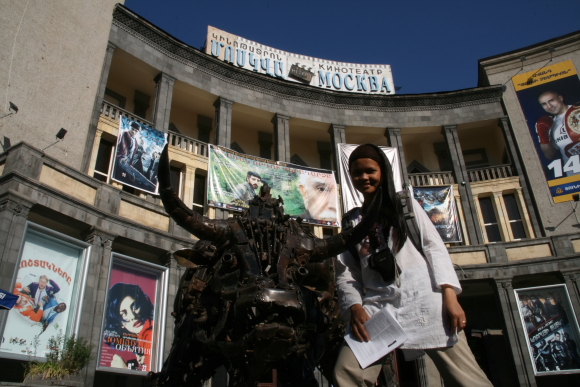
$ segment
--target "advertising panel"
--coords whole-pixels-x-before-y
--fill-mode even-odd
[[[128,186],[153,194],[157,194],[157,174],[160,155],[167,141],[167,134],[157,130],[149,126],[123,116],[121,116],[120,122],[120,126],[112,175],[112,179]]]
[[[269,47],[213,27],[208,26],[208,34],[206,42],[206,53],[230,64],[246,70],[268,75],[276,78],[299,83],[328,90],[370,94],[391,95],[395,94],[392,73],[390,65],[378,65],[345,63],[326,60],[287,52]]]
[[[337,151],[339,156],[342,200],[343,201],[344,211],[346,212],[353,208],[362,206],[363,202],[363,196],[354,187],[350,178],[348,160],[351,153],[361,144],[337,144]],[[402,188],[402,183],[398,151],[394,148],[379,146],[385,154],[392,167],[394,180],[395,189],[399,192]]]
[[[413,196],[424,209],[445,243],[458,242],[462,242],[462,237],[459,218],[455,203],[452,185],[446,186],[413,187]]]
[[[210,145],[209,150],[208,181],[208,204],[215,207],[239,211],[249,207],[248,203],[255,195],[259,195],[260,188],[266,181],[271,188],[272,197],[283,197],[285,213],[293,217],[299,217],[308,223],[326,226],[338,227],[338,204],[337,185],[332,171],[310,168],[282,162],[276,162],[243,154],[221,147]]]
[[[577,320],[572,307],[565,283],[556,285],[519,289],[515,290],[520,317],[525,331],[529,352],[536,376],[563,373],[580,373],[580,354],[578,345],[580,337]]]
[[[572,61],[570,60],[543,67],[537,70],[514,76],[513,81],[518,98],[545,174],[546,179],[554,202],[558,203],[573,200],[572,196],[580,191],[580,80]]]
[[[155,369],[160,347],[158,342],[159,322],[162,317],[162,306],[158,304],[164,287],[162,276],[163,270],[153,270],[147,266],[134,263],[114,254],[110,272],[108,289],[104,314],[104,322],[99,357],[99,369],[117,369],[130,372],[142,372],[146,373]]]
[[[14,286],[12,293],[18,297],[13,308],[9,311],[0,347],[0,351],[8,354],[44,358],[48,349],[48,340],[61,334],[68,335],[73,334],[78,306],[86,248],[86,244],[80,243],[76,245],[29,227],[26,234]]]

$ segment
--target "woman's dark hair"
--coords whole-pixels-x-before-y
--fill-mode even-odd
[[[106,329],[117,330],[122,327],[123,320],[120,314],[120,303],[128,296],[132,297],[135,301],[132,307],[133,312],[139,309],[138,317],[140,321],[153,320],[154,314],[154,306],[147,294],[145,294],[139,285],[121,283],[117,283],[109,290],[107,302],[106,323]]]
[[[377,146],[372,144],[364,144],[355,149],[362,147],[373,147],[379,157],[372,157],[373,160],[377,159],[381,169],[382,183],[381,181],[382,193],[382,204],[379,218],[385,234],[385,240],[389,240],[389,226],[394,227],[396,232],[396,239],[395,252],[398,252],[403,246],[407,238],[406,223],[400,199],[398,198],[394,183],[392,167],[384,152]],[[354,160],[349,160],[349,168]],[[368,205],[371,203],[364,203]]]

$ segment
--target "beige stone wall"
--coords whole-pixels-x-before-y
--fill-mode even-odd
[[[579,222],[575,217],[571,216],[559,225],[573,209],[570,202],[556,204],[551,197],[544,173],[531,136],[526,120],[522,111],[511,79],[514,75],[541,69],[542,67],[572,59],[577,71],[580,70],[580,33],[566,38],[539,45],[529,49],[522,49],[503,56],[482,61],[481,64],[491,85],[504,84],[507,88],[504,94],[503,99],[515,135],[514,140],[520,149],[525,169],[528,174],[531,188],[547,235],[577,232],[577,229],[572,226]],[[546,228],[558,226],[553,232]],[[548,52],[550,47],[556,50],[552,53]],[[522,62],[521,57],[525,56],[526,60]]]
[[[522,259],[540,258],[549,257],[553,255],[549,244],[538,244],[540,245],[518,247],[514,248],[510,248],[506,249],[507,256],[509,261],[524,260]]]
[[[458,253],[454,253],[450,254],[452,260],[454,264],[463,265],[480,264],[487,263],[487,259],[485,251],[474,251],[472,252]]]
[[[48,185],[76,198],[92,205],[95,203],[96,193],[96,189],[87,185],[64,174],[44,164],[39,179],[41,183]]]
[[[0,14],[0,71],[0,115],[6,114],[9,100],[17,105],[20,112],[2,120],[0,124],[0,136],[9,137],[13,145],[23,140],[38,148],[43,148],[54,142],[57,131],[62,127],[69,131],[64,141],[48,149],[47,154],[76,169],[80,169],[90,122],[106,50],[111,24],[114,5],[124,0],[89,1],[57,0],[3,0]]]
[[[169,217],[160,214],[147,209],[122,200],[120,206],[119,215],[134,221],[142,225],[158,229],[164,231],[168,231],[169,227]]]

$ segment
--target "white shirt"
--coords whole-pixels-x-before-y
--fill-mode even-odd
[[[360,257],[360,266],[348,251],[340,255],[337,267],[337,281],[340,306],[343,316],[353,304],[362,304],[371,317],[382,308],[386,308],[397,320],[408,335],[408,339],[401,348],[406,349],[426,349],[453,346],[457,341],[456,332],[450,332],[443,320],[443,300],[440,285],[451,285],[459,295],[461,287],[448,252],[440,236],[422,208],[416,200],[412,198],[413,208],[420,231],[422,247],[426,257],[422,256],[408,239],[401,250],[395,256],[401,271],[401,286],[385,283],[378,272],[368,266],[368,255]],[[361,222],[360,208],[352,216],[354,224]],[[392,250],[393,244],[393,229],[391,229],[388,245]],[[359,253],[361,248],[360,244],[356,246]]]
[[[47,295],[46,288],[45,286],[45,288],[41,290],[40,287],[39,287],[36,292],[35,297],[35,304],[41,306],[40,303],[43,297]]]
[[[557,146],[560,151],[563,161],[563,166],[568,161],[569,157],[566,155],[565,150],[566,146],[573,143],[572,139],[570,137],[566,128],[565,121],[565,117],[566,113],[570,106],[568,108],[563,114],[557,115],[553,117],[553,123],[550,129],[550,133],[553,143]],[[569,175],[568,171],[566,174]]]

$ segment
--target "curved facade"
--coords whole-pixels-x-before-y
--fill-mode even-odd
[[[75,321],[78,333],[99,345],[110,269],[116,256],[166,267],[168,282],[165,292],[171,301],[183,270],[170,261],[168,254],[195,241],[166,216],[158,198],[110,180],[112,154],[119,131],[119,116],[132,118],[169,133],[172,174],[183,201],[197,211],[215,219],[229,217],[227,211],[206,206],[207,144],[220,145],[254,156],[337,171],[336,143],[375,143],[399,150],[403,180],[415,186],[453,185],[464,241],[447,245],[465,290],[459,298],[468,315],[468,337],[476,356],[495,386],[521,386],[576,385],[577,375],[535,376],[518,311],[515,289],[565,283],[574,309],[579,311],[580,237],[570,203],[555,203],[550,196],[530,137],[510,82],[505,89],[502,84],[519,69],[521,55],[527,56],[526,66],[533,71],[550,54],[547,48],[555,46],[553,61],[568,60],[580,65],[580,33],[573,34],[552,41],[480,61],[480,87],[432,94],[379,96],[335,92],[288,82],[234,67],[177,40],[121,5],[117,5],[111,17],[107,49],[103,52],[104,41],[94,42],[94,49],[102,50],[102,74],[86,80],[100,85],[90,99],[95,108],[79,120],[76,148],[85,150],[73,162],[60,152],[40,151],[45,145],[31,137],[0,154],[0,215],[5,236],[0,239],[2,266],[1,288],[12,289],[16,282],[28,221],[90,245],[81,311]],[[399,362],[399,378],[408,385],[442,386],[436,370],[428,360],[421,359],[413,363]],[[86,386],[144,377],[137,373],[117,374],[92,362],[82,382]],[[162,308],[158,346],[166,355],[171,345],[173,324],[170,308]],[[25,359],[0,353],[0,364],[18,364]],[[315,234],[322,237],[337,230],[312,225]],[[5,137],[18,138],[18,125],[7,126]],[[219,373],[212,385],[225,385]]]

